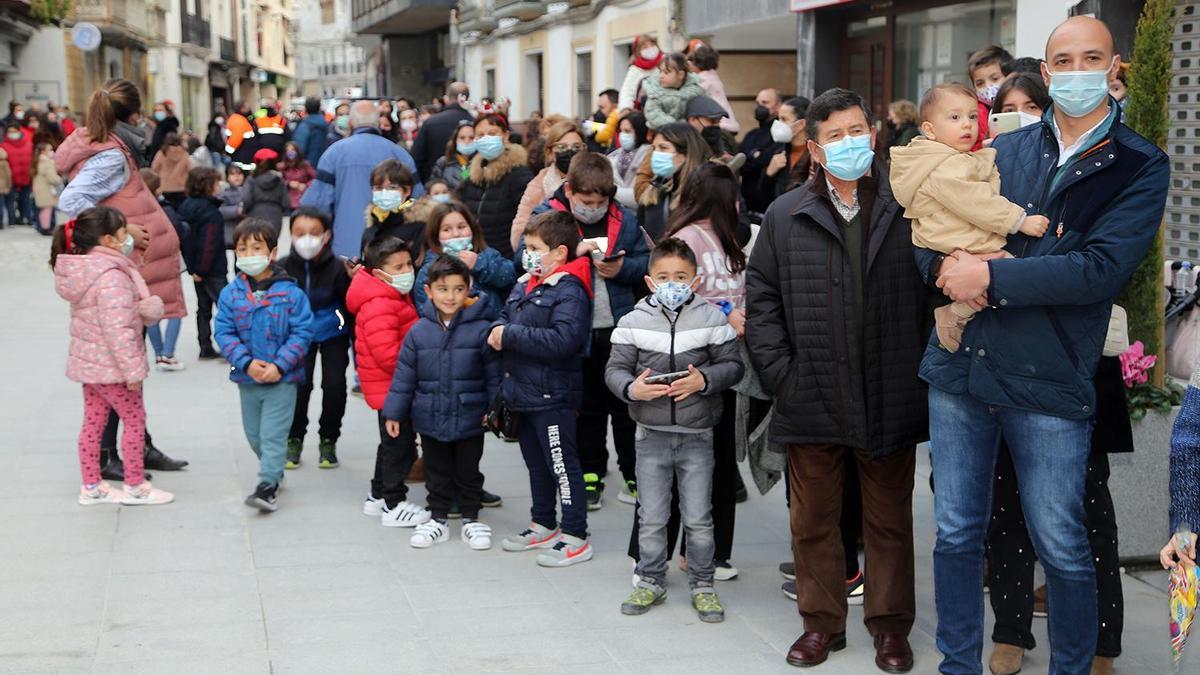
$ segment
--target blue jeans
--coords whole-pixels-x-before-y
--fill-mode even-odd
[[[33,223],[35,218],[31,186],[15,187],[8,194],[4,195],[4,202],[8,217],[8,225],[14,225],[20,220],[29,223]]]
[[[165,336],[160,328],[160,324],[156,323],[147,327],[146,332],[156,356],[173,358],[181,326],[181,318],[167,318]]]
[[[710,591],[713,584],[715,543],[712,515],[712,491],[715,456],[713,450],[713,431],[709,429],[699,433],[680,433],[654,430],[638,425],[635,434],[636,459],[635,466],[638,492],[639,540],[639,558],[636,571],[643,580],[664,588],[666,582],[668,541],[667,528],[672,498],[672,483],[678,487],[680,513],[686,537],[689,586],[694,590],[705,588]]]
[[[272,384],[239,384],[239,389],[243,427],[250,446],[260,460],[258,482],[277,486],[283,475],[286,452],[286,443],[293,418],[297,389],[296,383],[281,383]]]
[[[1001,435],[1009,447],[1019,484],[1021,502],[1035,550],[1045,569],[1048,589],[1049,631],[1051,646],[1050,674],[1089,673],[1097,639],[1097,602],[1095,572],[1085,526],[1083,501],[1092,426],[1091,420],[1070,420],[1022,410],[989,406],[966,394],[951,394],[933,387],[928,391],[937,537],[933,556],[936,606],[938,615],[937,644],[944,657],[939,671],[946,674],[982,673],[984,547],[992,504],[993,478]]]

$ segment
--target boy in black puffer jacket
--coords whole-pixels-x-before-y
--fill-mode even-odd
[[[305,359],[305,380],[298,390],[295,410],[287,444],[286,469],[296,469],[299,465],[308,424],[309,401],[314,387],[314,375],[319,351],[322,368],[322,410],[319,423],[319,468],[326,469],[337,468],[336,444],[339,439],[347,402],[347,369],[349,365],[350,336],[353,330],[345,306],[350,279],[343,262],[331,253],[331,219],[325,212],[313,207],[301,207],[293,214],[290,225],[292,245],[291,253],[279,263],[288,274],[294,278],[307,296],[313,313],[311,345]]]
[[[227,263],[224,243],[224,218],[221,212],[221,200],[218,196],[220,175],[215,169],[204,167],[190,169],[185,186],[186,197],[180,206],[179,217],[188,224],[186,237],[181,240],[181,248],[188,272],[194,281],[198,304],[196,317],[200,352],[199,358],[203,360],[218,359],[220,355],[213,346],[211,322],[214,308],[227,282]]]
[[[587,506],[576,443],[576,413],[582,401],[582,357],[586,350],[591,324],[592,269],[587,258],[575,257],[580,238],[575,220],[569,213],[554,211],[534,217],[525,233],[523,264],[529,273],[519,279],[488,338],[488,345],[502,353],[503,372],[501,392],[509,407],[522,415],[519,430],[521,451],[529,472],[532,496],[531,523],[524,531],[507,537],[502,544],[506,551],[542,550],[536,563],[549,567],[563,567],[592,559],[593,552],[587,537]],[[562,505],[562,529],[558,530],[555,501]]]
[[[370,175],[372,199],[366,210],[362,244],[363,252],[374,238],[390,236],[410,243],[410,251],[414,261],[422,261],[424,256],[420,254],[420,242],[424,240],[426,223],[410,217],[409,210],[413,203],[410,198],[415,186],[415,179],[412,172],[402,163],[391,158],[382,162],[373,169]]]

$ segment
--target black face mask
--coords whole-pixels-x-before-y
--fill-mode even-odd
[[[710,126],[702,129],[701,134],[702,138],[708,143],[713,150],[719,152],[722,135],[721,130],[719,126]]]
[[[771,115],[769,109],[760,105],[755,107],[754,116],[759,125],[761,126],[769,123]]]
[[[559,173],[565,176],[568,171],[571,161],[577,152],[573,150],[569,150],[564,152],[555,153],[555,166]]]
[[[898,128],[895,122],[890,119],[889,118],[886,122],[886,126],[889,130],[894,131]]]

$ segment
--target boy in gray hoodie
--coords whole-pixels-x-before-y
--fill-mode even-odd
[[[637,424],[636,441],[640,533],[637,589],[622,605],[622,614],[639,615],[665,600],[667,526],[673,480],[678,476],[679,505],[687,538],[689,584],[694,608],[703,622],[722,622],[725,613],[713,588],[714,544],[710,497],[714,462],[712,430],[722,414],[722,392],[740,381],[744,370],[737,344],[737,336],[720,308],[693,294],[699,282],[695,255],[685,242],[670,237],[659,244],[651,254],[646,282],[651,294],[620,320],[612,335],[612,352],[606,368],[606,384],[612,392],[629,404],[630,415]]]

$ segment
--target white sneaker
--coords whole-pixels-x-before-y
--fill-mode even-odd
[[[516,552],[553,546],[558,540],[560,533],[558,529],[550,530],[536,523],[531,523],[527,528],[518,533],[510,535],[502,541],[502,547],[504,551]]]
[[[385,504],[382,509],[381,518],[381,524],[385,527],[414,527],[430,521],[432,515],[427,509],[412,502],[402,501],[394,509],[388,509]]]
[[[543,549],[537,556],[535,562],[541,567],[566,567],[591,560],[593,556],[593,550],[590,544],[589,540],[561,533],[558,540],[551,548]]]
[[[169,372],[175,372],[185,370],[185,365],[173,357],[162,357],[157,364],[158,370]]]
[[[447,524],[436,520],[429,519],[424,522],[416,526],[416,530],[410,538],[410,545],[415,548],[428,548],[437,543],[442,543],[448,541],[450,537],[450,530]]]
[[[81,485],[78,499],[78,503],[82,506],[88,506],[100,504],[119,504],[123,495],[123,491],[113,490],[107,482],[101,481],[93,486],[89,490],[86,485]]]
[[[466,543],[474,550],[487,550],[491,548],[492,543],[491,538],[493,533],[489,525],[476,521],[465,521],[461,531],[461,540]]]
[[[369,494],[363,505],[363,514],[370,517],[374,517],[378,518],[382,516],[385,506],[385,500],[381,498],[375,498]]]
[[[148,481],[144,481],[140,484],[135,486],[125,486],[124,493],[120,500],[120,504],[133,506],[140,505],[161,505],[169,503],[175,499],[173,494],[154,487]]]

